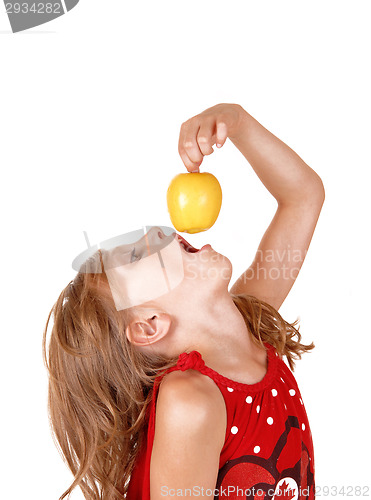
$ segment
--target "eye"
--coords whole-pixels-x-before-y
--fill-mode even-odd
[[[135,247],[134,247],[131,253],[130,262],[131,263],[137,260],[140,260],[141,256],[140,255],[136,255],[135,252]]]

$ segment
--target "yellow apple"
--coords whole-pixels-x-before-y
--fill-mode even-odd
[[[217,179],[213,174],[206,172],[182,173],[175,176],[171,181],[167,191],[167,205],[171,221],[175,229],[181,232],[194,233],[205,231],[212,227],[218,218],[222,202],[222,192],[221,187]]]

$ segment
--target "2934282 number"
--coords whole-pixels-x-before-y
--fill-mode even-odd
[[[60,3],[45,2],[31,3],[33,4],[25,3],[5,3],[6,12],[9,14],[17,14],[21,13],[25,14],[29,13],[34,14],[63,14]]]
[[[325,497],[328,496],[337,497],[341,496],[348,497],[353,497],[370,496],[370,490],[369,486],[315,486],[315,494],[316,498],[321,496]]]

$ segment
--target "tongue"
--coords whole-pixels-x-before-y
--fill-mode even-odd
[[[190,245],[190,246],[187,247],[188,252],[193,253],[198,252],[199,250]]]
[[[186,246],[186,250],[191,253],[194,253],[200,251],[194,247],[187,241],[183,238],[183,241]]]

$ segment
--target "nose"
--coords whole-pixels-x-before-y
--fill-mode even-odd
[[[157,239],[161,240],[165,238],[165,235],[162,229],[158,226],[154,226],[147,232],[152,234],[150,235],[157,238],[155,239]]]

